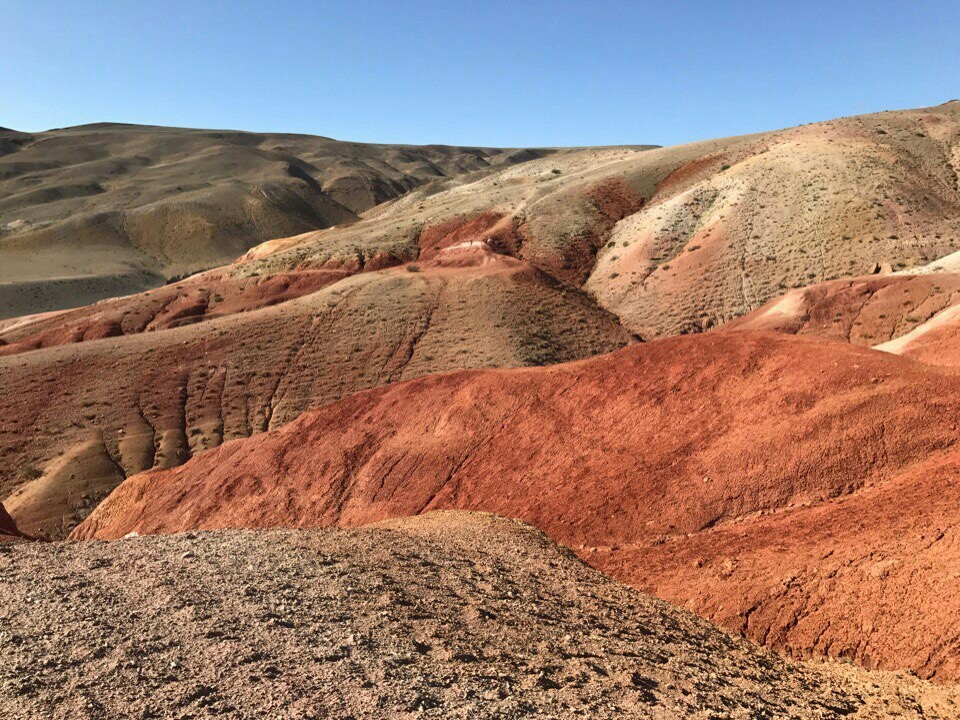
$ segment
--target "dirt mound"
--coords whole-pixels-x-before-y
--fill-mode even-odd
[[[164,713],[194,717],[367,718],[608,717],[946,718],[956,716],[957,693],[907,676],[869,672],[841,664],[794,664],[727,634],[692,614],[632,590],[587,567],[528,525],[491,516],[456,513],[434,513],[357,530],[244,532],[233,531],[135,539],[120,542],[22,546],[0,556],[0,622],[11,629],[4,641],[15,650],[0,667],[0,710],[6,718],[137,718]]]
[[[484,510],[523,518],[591,558],[601,549],[657,547],[666,540],[755,521],[757,513],[784,513],[788,508],[831,505],[886,486],[954,446],[960,414],[960,379],[951,374],[869,349],[770,333],[715,333],[638,345],[608,356],[550,368],[475,372],[430,377],[358,395],[304,416],[280,430],[243,442],[231,443],[174,470],[143,474],[125,481],[72,536],[118,538],[129,532],[154,533],[197,528],[350,525],[442,508]],[[889,639],[870,656],[880,667],[909,667],[954,677],[950,663],[917,663],[918,653],[933,650],[933,638],[878,612],[874,632]],[[864,584],[850,581],[830,589],[835,602],[873,603]],[[860,537],[863,553],[903,533],[888,525]],[[895,596],[904,613],[922,611],[926,596]],[[786,635],[770,631],[759,638],[803,650]],[[833,633],[859,632],[836,616]],[[879,585],[882,602],[892,602],[893,586]],[[955,614],[960,608],[947,599],[960,593],[949,592],[940,600]],[[739,587],[732,581],[727,591],[736,599]],[[955,591],[955,578],[943,579]],[[643,566],[653,577],[657,566]]]
[[[8,352],[20,351],[26,343],[72,340],[81,334],[80,329],[112,323],[123,335],[0,357],[0,456],[0,497],[23,531],[61,538],[125,477],[152,468],[170,468],[227,440],[249,436],[291,420],[303,411],[360,390],[411,377],[460,368],[535,365],[567,361],[617,349],[630,340],[625,330],[581,292],[563,285],[523,261],[500,255],[485,247],[451,248],[412,269],[401,267],[359,274],[282,304],[237,313],[247,303],[262,307],[277,299],[310,291],[344,270],[310,270],[259,277],[207,274],[145,295],[108,301],[87,309],[7,325]]]
[[[270,239],[356,221],[361,212],[428,182],[489,168],[502,155],[501,167],[551,153],[532,149],[525,154],[490,148],[390,146],[343,142],[312,136],[181,129],[103,123],[33,134],[5,133],[0,139],[0,318],[78,305],[163,284],[167,278],[230,261],[254,245]]]

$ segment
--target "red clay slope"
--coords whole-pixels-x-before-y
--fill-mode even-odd
[[[831,281],[793,290],[753,312],[723,326],[722,331],[773,331],[841,340],[912,358],[928,364],[946,366],[960,366],[960,272],[940,272],[914,275],[870,276]]]
[[[883,484],[822,505],[794,508],[654,545],[581,552],[586,560],[621,579],[689,608],[732,630],[739,631],[760,642],[785,648],[797,656],[826,655],[851,659],[868,667],[909,667],[925,678],[956,680],[960,674],[960,510],[960,453],[926,462]]]
[[[960,378],[895,356],[853,346],[775,334],[743,332],[677,338],[636,346],[603,357],[547,368],[467,372],[429,377],[355,395],[304,416],[282,429],[245,441],[233,442],[170,471],[141,474],[123,483],[72,536],[114,538],[133,530],[143,533],[170,532],[191,528],[350,525],[435,509],[480,509],[523,518],[626,578],[641,578],[643,587],[657,585],[657,566],[616,565],[606,557],[612,548],[655,549],[665,542],[694,542],[701,532],[715,526],[752,528],[759,513],[819,504],[834,507],[830,499],[854,493],[847,503],[912,476],[903,474],[954,445],[960,415]],[[879,613],[875,629],[890,641],[870,656],[874,664],[932,669],[925,659],[931,637]],[[920,612],[930,596],[897,593],[897,585],[858,582],[839,583],[829,591],[837,603],[898,602],[905,611]],[[902,526],[880,525],[849,536],[860,555],[906,538]],[[733,581],[713,589],[695,608],[709,613],[710,604],[736,607],[750,587]],[[756,633],[748,622],[747,633],[801,653],[808,647],[785,631]],[[960,581],[948,575],[937,597],[954,614],[960,611]],[[932,570],[924,561],[907,559],[892,571],[920,579]],[[683,572],[666,566],[673,599],[686,597]],[[753,577],[779,570],[779,556],[760,554]],[[925,508],[921,496],[902,509],[908,527]],[[832,633],[861,632],[830,617]],[[755,542],[769,544],[778,514]],[[689,581],[694,588],[701,569],[689,562]],[[956,676],[954,667],[933,663],[945,676]],[[743,623],[719,614],[727,626],[738,630]],[[818,584],[799,590],[813,597]]]
[[[270,306],[313,293],[354,273],[354,268],[337,268],[313,270],[299,270],[262,277],[237,278],[230,275],[228,266],[225,271],[214,270],[171,284],[139,294],[106,300],[81,308],[54,312],[8,321],[0,330],[0,355],[13,355],[42,348],[174,328]]]
[[[876,349],[901,355],[932,365],[951,366],[960,366],[960,302],[937,314],[910,332],[892,341],[875,346]]]
[[[463,247],[451,247],[414,266],[357,274],[308,295],[279,304],[154,332],[138,332],[87,342],[49,347],[0,359],[0,499],[24,533],[62,539],[120,480],[148,469],[173,467],[227,440],[249,436],[291,421],[306,409],[321,406],[361,390],[432,373],[479,367],[510,367],[561,362],[611,351],[629,342],[629,336],[612,315],[598,308],[585,294],[565,286],[521,260],[498,254],[482,241]],[[150,315],[155,299],[144,295],[128,298],[126,308]]]
[[[860,345],[872,346],[901,337],[960,300],[960,272],[916,275],[876,275],[835,280],[792,290],[754,311],[723,326],[723,330],[765,330],[815,336],[845,341]]]

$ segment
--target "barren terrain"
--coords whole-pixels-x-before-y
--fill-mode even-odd
[[[791,291],[755,311],[724,326],[723,330],[773,330],[792,334],[809,335],[849,342],[943,366],[960,366],[960,274],[950,271],[924,272],[918,272],[836,280]]]
[[[384,383],[450,369],[541,364],[581,358],[619,348],[631,339],[611,315],[524,262],[468,248],[452,249],[414,273],[403,267],[360,274],[288,303],[159,332],[136,333],[4,357],[0,361],[6,391],[0,395],[0,497],[23,531],[36,535],[62,537],[125,477],[152,468],[172,467],[227,440],[247,436],[289,422],[305,410]],[[145,313],[152,311],[152,297],[143,297]]]
[[[906,675],[867,672],[841,664],[795,664],[723,632],[694,615],[629,589],[584,565],[529,526],[496,517],[454,513],[435,513],[357,530],[192,533],[100,543],[21,545],[0,553],[0,621],[8,654],[0,669],[0,710],[5,718],[179,718],[183,717],[370,718],[632,717],[637,718],[955,718],[959,696]]]
[[[957,716],[952,687],[960,678],[960,450],[960,102],[847,118],[767,133],[655,149],[645,146],[541,150],[375,146],[304,137],[107,125],[0,137],[0,295],[15,299],[0,326],[0,565],[10,560],[14,607],[38,621],[35,634],[7,630],[19,648],[0,697],[18,712],[111,718],[128,706],[149,718],[149,699],[131,689],[138,671],[179,715],[290,713],[393,717],[399,712],[517,714],[675,716],[698,706],[706,717]],[[436,510],[484,511],[521,518],[605,573],[796,659],[833,658],[824,667],[788,663],[588,570],[531,531],[502,520],[431,513]],[[133,645],[102,640],[93,588],[110,587],[109,612],[172,670],[165,675]],[[102,651],[70,644],[71,660],[54,659],[42,634],[83,636]],[[508,622],[489,628],[479,609],[494,596]],[[582,653],[563,650],[585,618],[591,645]],[[636,611],[655,631],[626,636],[621,628]],[[845,663],[932,678],[940,689],[902,675],[868,674]],[[350,631],[350,653],[316,654],[316,637],[340,647]],[[27,543],[23,538],[116,539],[117,543]],[[301,618],[274,598],[299,597]],[[191,534],[118,541],[130,533]],[[520,649],[506,658],[470,646]],[[385,520],[392,529],[344,530]],[[320,597],[351,600],[350,608],[317,602]],[[209,605],[227,598],[223,623]],[[416,635],[423,621],[442,643]],[[186,625],[166,622],[163,603]],[[418,602],[392,602],[402,590]]]
[[[265,435],[225,445],[175,469],[141,474],[126,481],[74,532],[74,537],[118,538],[131,531],[154,533],[200,528],[352,525],[441,508],[483,510],[523,518],[613,573],[719,619],[728,627],[802,655],[818,652],[955,679],[960,677],[956,623],[959,573],[926,571],[934,561],[946,569],[956,564],[951,507],[956,474],[952,460],[960,414],[960,376],[874,350],[776,333],[711,333],[642,344],[599,358],[546,368],[437,375],[351,396]],[[802,540],[827,568],[851,554],[852,572],[828,576],[832,601],[861,612],[837,614],[820,597],[824,581],[797,550],[783,557],[772,549]],[[852,528],[841,550],[833,523],[782,536],[769,528],[789,518],[844,511]],[[723,572],[724,563],[747,552],[730,553],[715,539],[725,532],[756,532],[742,543],[756,549],[756,567],[749,573]],[[789,614],[771,589],[787,579],[800,607]],[[687,544],[700,553],[678,568],[658,557],[662,551],[680,558]],[[916,497],[907,505],[884,505],[883,496]],[[707,576],[716,581],[708,594],[692,593]],[[898,521],[864,519],[872,506],[874,514],[893,513]],[[761,623],[750,614],[769,605],[772,615]],[[922,551],[934,537],[939,540],[929,557]],[[929,631],[901,621],[915,616]],[[878,554],[890,560],[874,575]],[[754,583],[768,588],[755,598]]]
[[[159,285],[172,276],[224,264],[264,240],[356,221],[359,213],[431,180],[538,157],[551,151],[480,148],[395,146],[342,142],[322,137],[157,127],[104,123],[31,133],[0,130],[0,318],[74,306]]]
[[[871,345],[894,341],[886,350],[951,364],[952,308],[954,281],[937,264],[954,253],[958,235],[956,151],[960,128],[960,104],[851,118],[759,135],[661,149],[605,148],[563,151],[538,159],[535,153],[508,153],[496,167],[436,180],[368,210],[351,224],[269,240],[245,254],[239,261],[148,292],[71,310],[0,321],[0,359],[6,393],[0,401],[0,499],[28,532],[61,537],[121,480],[144,469],[171,467],[227,439],[251,435],[295,418],[302,411],[398,379],[462,368],[543,365],[611,351],[634,339],[701,331],[757,310],[786,291],[797,293],[827,278],[868,273],[867,286],[879,290],[895,281],[911,295],[901,303],[873,302],[866,322],[848,307],[849,321],[831,322],[827,336]],[[655,274],[634,266],[638,261],[658,263]],[[914,269],[919,280],[890,272]]]

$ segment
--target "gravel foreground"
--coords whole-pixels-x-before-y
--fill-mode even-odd
[[[125,539],[121,541],[0,545],[0,718],[180,718],[607,718],[955,718],[960,716],[960,694],[956,687],[934,686],[907,675],[864,671],[851,665],[793,663],[722,631],[696,616],[610,580],[526,524],[482,514],[442,512],[355,530],[223,531]]]

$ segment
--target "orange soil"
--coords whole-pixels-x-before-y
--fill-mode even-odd
[[[566,361],[616,349],[630,340],[626,332],[583,294],[565,286],[521,260],[497,254],[485,242],[446,250],[417,265],[418,273],[402,267],[360,274],[285,303],[154,332],[137,332],[117,337],[47,348],[0,359],[0,374],[7,382],[0,396],[0,499],[25,533],[54,537],[63,536],[125,477],[153,468],[170,468],[227,440],[249,436],[292,420],[301,412],[364,389],[425,374],[466,368],[535,365]],[[153,299],[138,295],[117,306],[143,310],[141,323],[155,320]],[[307,270],[291,277],[318,277],[322,283],[325,274]],[[252,281],[248,293],[264,287]]]
[[[792,291],[751,313],[724,326],[723,331],[750,330],[766,330],[841,340],[907,356],[930,364],[953,366],[960,365],[960,273],[933,273],[918,275],[871,276],[831,281]]]
[[[953,681],[960,679],[960,633],[956,621],[960,608],[960,453],[954,451],[908,469],[891,480],[828,503],[790,508],[689,536],[673,537],[662,544],[582,552],[589,562],[637,587],[689,608],[727,628],[741,632],[756,641],[786,649],[794,656],[831,656],[850,659],[870,668],[911,668],[922,677]]]
[[[459,217],[423,229],[418,239],[419,259],[424,261],[429,260],[445,249],[476,243],[484,243],[500,254],[515,255],[519,247],[520,240],[514,219],[492,212],[485,212],[471,219]]]
[[[253,277],[239,278],[218,272],[205,273],[177,283],[136,295],[108,300],[78,309],[46,314],[31,322],[23,322],[0,334],[7,344],[0,347],[0,355],[11,355],[42,348],[132,334],[173,328],[270,306],[312,293],[351,274],[351,269],[334,268],[280,273],[262,278]]]

